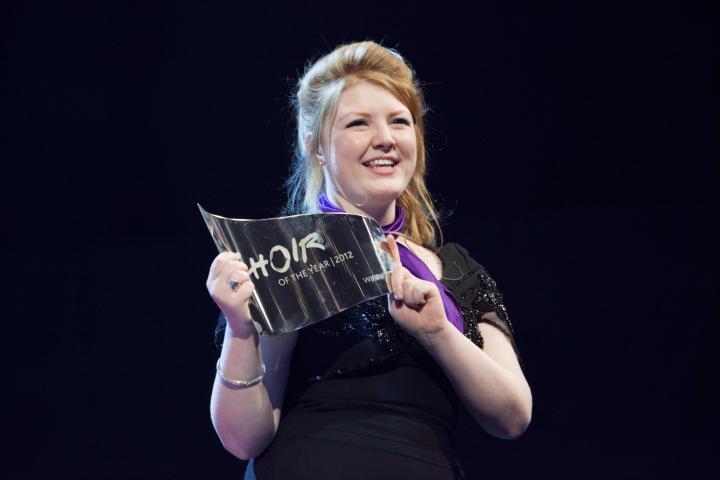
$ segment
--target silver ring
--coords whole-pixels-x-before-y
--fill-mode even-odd
[[[237,290],[239,286],[239,282],[235,280],[229,279],[231,280],[227,280],[226,282],[230,287],[233,292],[237,291]]]

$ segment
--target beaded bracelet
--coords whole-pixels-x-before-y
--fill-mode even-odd
[[[266,368],[264,363],[261,363],[261,372],[259,376],[249,380],[239,380],[227,378],[220,367],[220,360],[219,358],[216,364],[216,369],[219,376],[222,381],[227,384],[235,387],[242,388],[247,388],[256,385],[262,381],[266,372]]]

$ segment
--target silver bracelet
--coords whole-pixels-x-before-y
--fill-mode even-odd
[[[220,359],[217,360],[216,367],[217,373],[222,381],[227,384],[236,387],[243,388],[247,388],[255,385],[259,383],[263,380],[266,370],[265,364],[261,362],[261,371],[260,375],[252,379],[248,380],[239,380],[227,378],[220,367]]]

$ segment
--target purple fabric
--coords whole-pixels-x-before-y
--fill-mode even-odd
[[[437,279],[427,265],[409,249],[405,245],[398,243],[399,252],[402,265],[416,277],[433,283],[437,286],[442,299],[445,312],[448,319],[460,332],[463,332],[463,318],[457,302],[442,282]],[[386,235],[391,233],[397,236],[397,232],[401,232],[404,225],[404,212],[402,208],[396,204],[396,212],[394,221],[387,225],[382,227]],[[333,204],[323,192],[318,199],[318,206],[321,211],[327,213],[346,213],[342,209]]]

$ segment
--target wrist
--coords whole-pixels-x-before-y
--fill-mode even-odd
[[[226,315],[225,339],[237,339],[246,340],[258,336],[258,332],[252,322],[244,321],[245,322],[235,321],[230,321]]]
[[[426,349],[431,351],[437,349],[438,346],[447,342],[453,334],[453,330],[457,331],[451,323],[446,321],[446,322],[434,330],[426,332],[422,332],[415,337]]]
[[[260,370],[258,375],[252,378],[246,379],[238,379],[227,377],[220,365],[222,358],[219,358],[216,364],[216,372],[222,382],[227,386],[237,388],[249,388],[262,382],[266,371],[265,363],[260,362]]]

